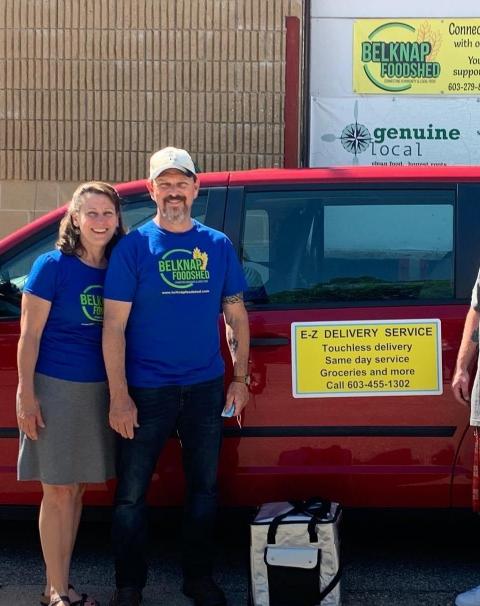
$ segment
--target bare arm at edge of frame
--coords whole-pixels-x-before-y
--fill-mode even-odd
[[[222,302],[222,306],[226,330],[226,337],[233,364],[233,374],[236,376],[243,376],[248,374],[249,343],[250,337],[248,315],[243,300],[243,293],[239,293],[234,295],[225,297]],[[235,406],[235,415],[239,415],[248,402],[249,396],[248,387],[246,384],[238,382],[231,382],[227,390],[226,399],[224,410],[228,410],[234,402]]]
[[[470,378],[468,369],[471,362],[478,347],[480,312],[477,311],[471,306],[466,316],[462,339],[457,358],[456,366],[451,387],[456,400],[464,404],[468,404],[470,400],[469,387]]]
[[[112,428],[124,438],[132,439],[134,435],[134,428],[139,426],[137,420],[137,409],[128,392],[125,370],[125,330],[132,304],[127,302],[104,299],[104,312],[102,345],[110,393],[110,402],[109,421]]]
[[[40,408],[34,389],[34,376],[39,350],[40,341],[51,307],[51,302],[29,293],[24,293],[22,297],[20,332],[17,351],[18,383],[16,399],[16,410],[18,427],[29,439],[38,440],[38,427],[45,427]]]

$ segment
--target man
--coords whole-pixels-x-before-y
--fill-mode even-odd
[[[480,271],[472,292],[471,306],[466,317],[462,340],[457,359],[456,367],[452,383],[452,388],[455,398],[464,405],[470,405],[471,409],[470,416],[470,424],[477,428],[480,424],[480,367],[477,363],[477,371],[470,399],[469,386],[470,381],[469,370],[470,364],[478,347],[479,337],[480,305]],[[458,595],[455,601],[455,606],[480,606],[480,585]],[[478,428],[475,432],[475,441],[479,440]]]
[[[225,595],[212,579],[212,538],[216,507],[216,477],[222,430],[222,413],[239,415],[248,401],[248,359],[249,337],[248,317],[243,302],[245,283],[242,270],[231,243],[224,234],[204,226],[191,218],[191,207],[200,190],[193,160],[185,150],[167,147],[151,156],[148,188],[158,210],[154,219],[122,239],[110,260],[105,286],[103,347],[111,395],[110,426],[120,434],[117,472],[118,480],[113,518],[113,537],[117,587],[110,606],[137,606],[148,574],[145,551],[147,529],[145,497],[160,451],[173,430],[177,430],[182,446],[186,491],[182,544],[183,592],[194,599],[196,606],[221,606],[226,604]],[[224,364],[220,351],[217,316],[221,308],[224,316],[228,343],[233,362],[233,379],[224,398],[223,385]]]

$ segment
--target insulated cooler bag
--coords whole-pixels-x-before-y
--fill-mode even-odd
[[[251,606],[340,606],[340,563],[338,525],[342,508],[336,503],[312,499],[306,502],[283,502],[269,503],[262,505],[251,525],[250,570],[251,574],[250,601]]]

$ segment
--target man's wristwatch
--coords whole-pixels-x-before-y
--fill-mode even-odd
[[[246,375],[237,375],[232,377],[232,382],[236,382],[243,383],[248,386],[249,384],[250,386],[250,375],[248,374]]]

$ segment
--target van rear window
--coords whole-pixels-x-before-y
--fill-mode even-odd
[[[247,194],[242,247],[242,258],[248,285],[246,300],[257,304],[366,301],[451,299],[454,295],[454,191],[437,190],[307,191],[295,192],[257,192]]]

